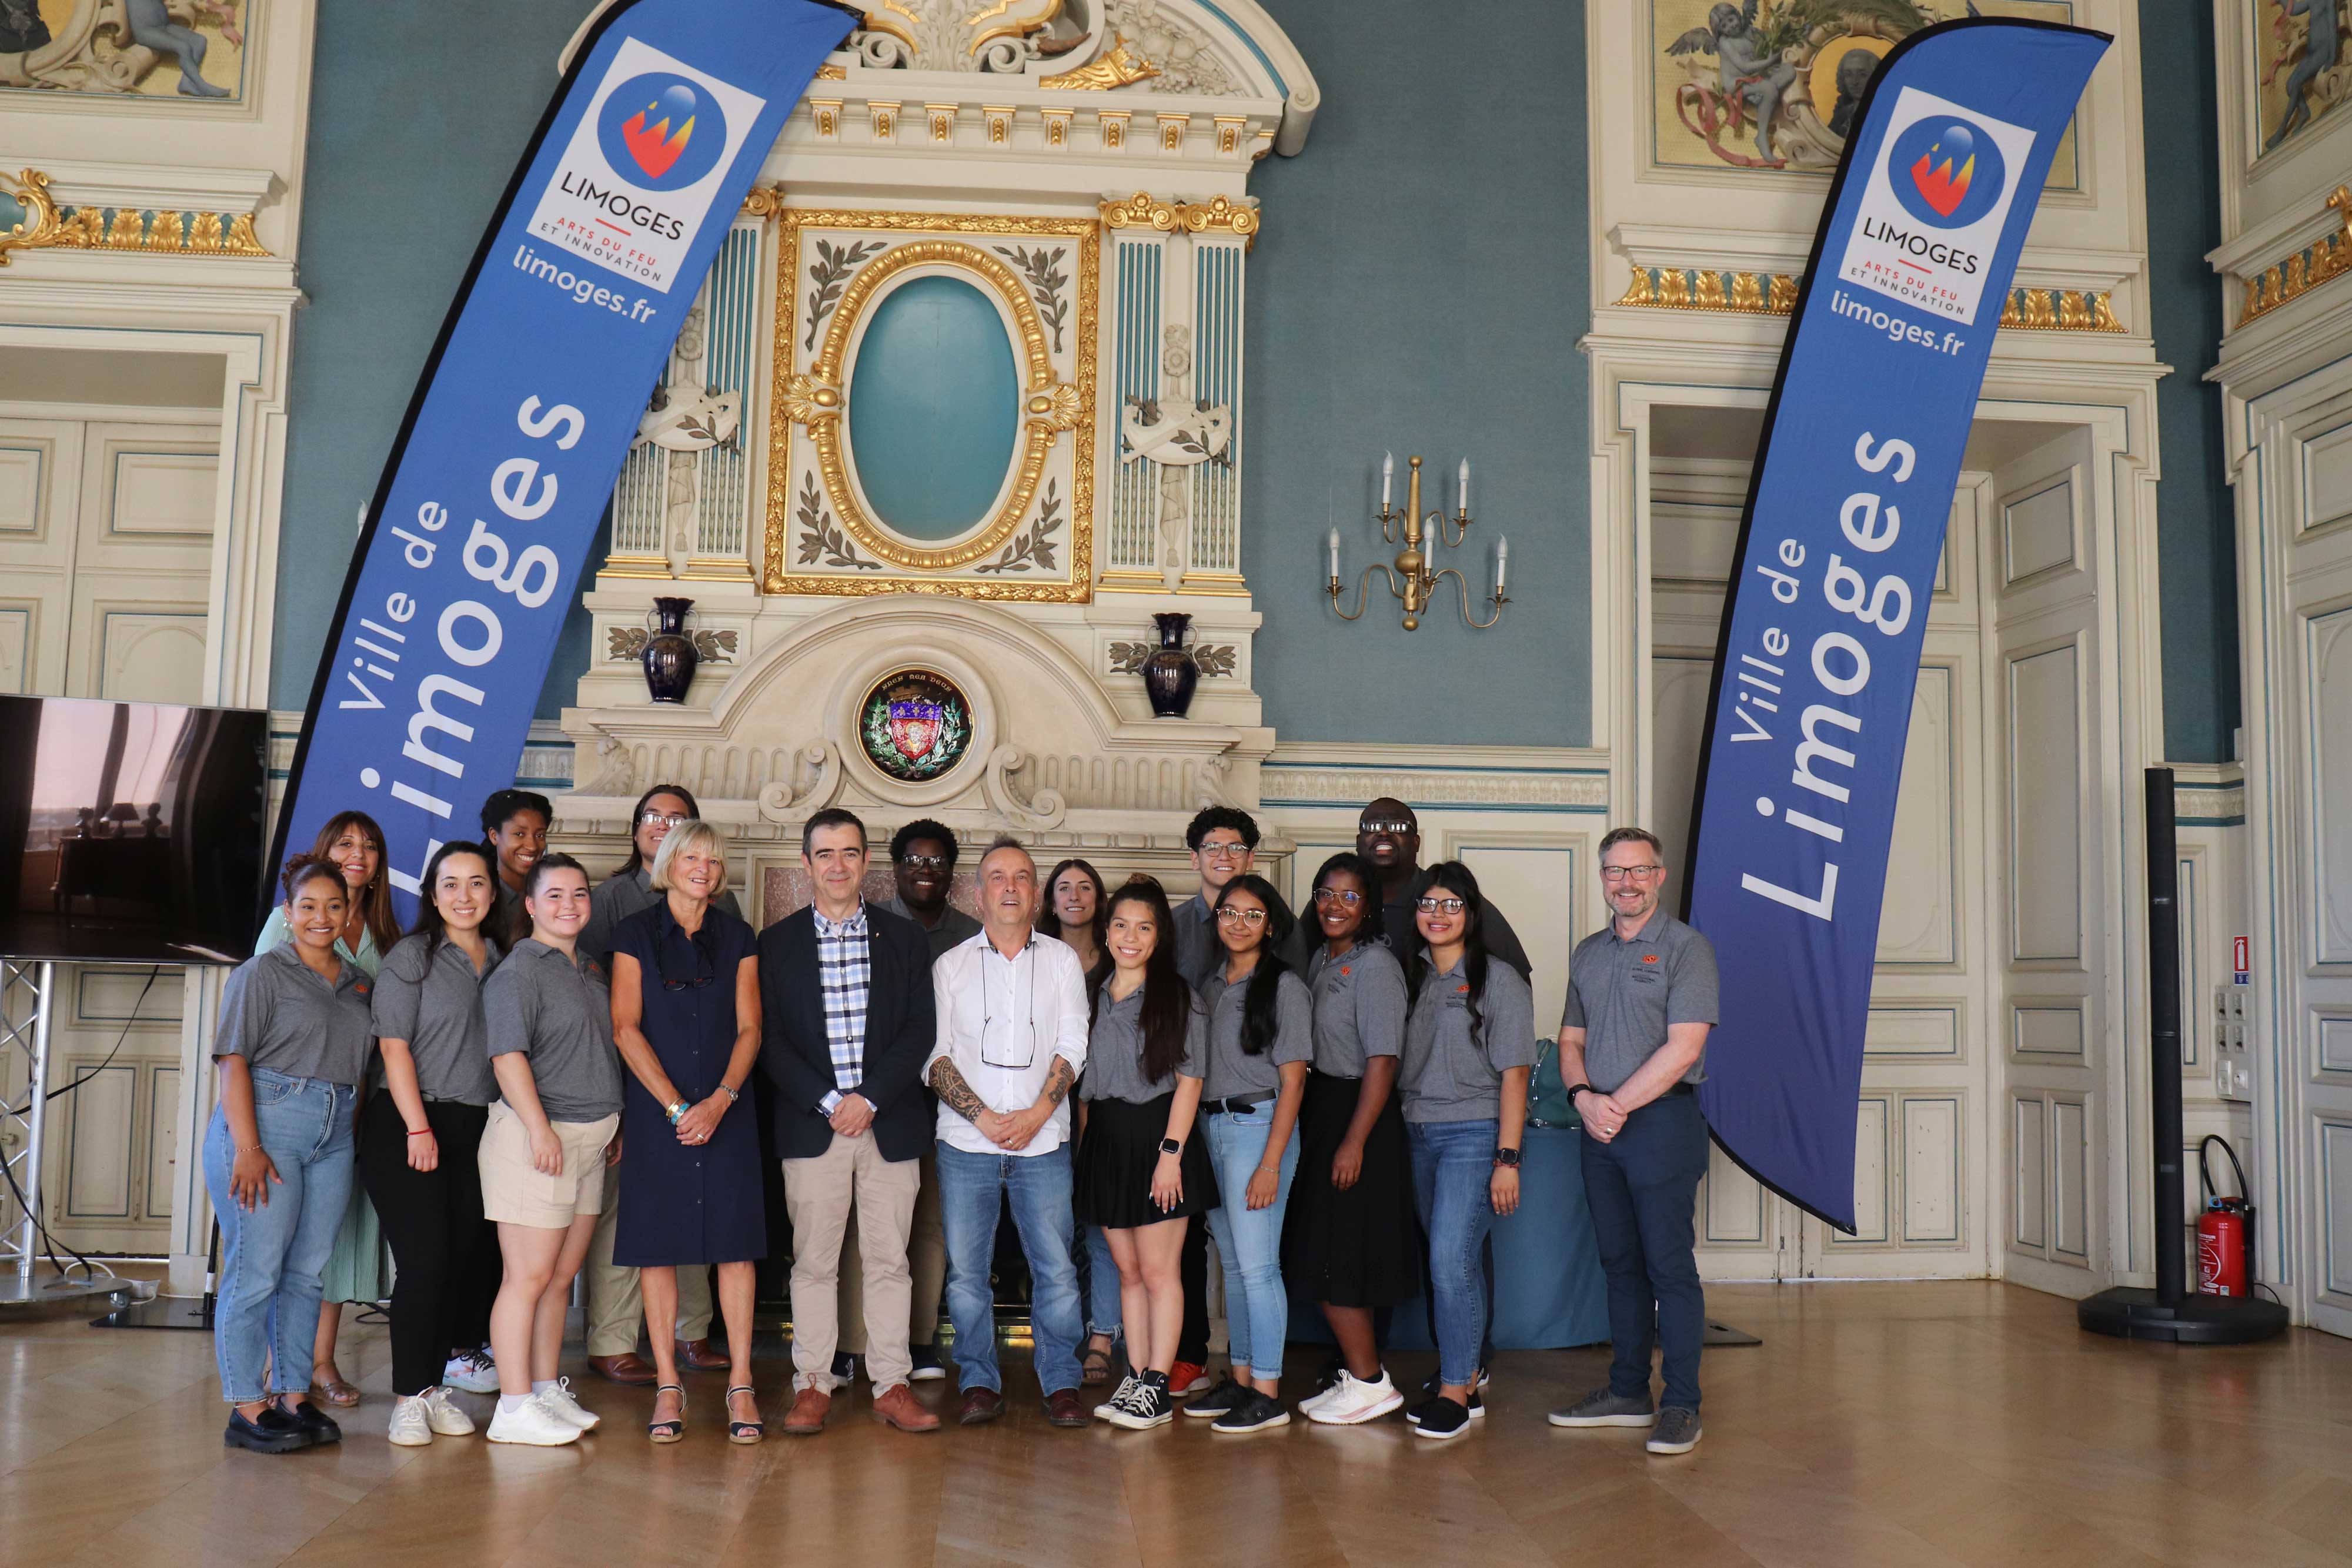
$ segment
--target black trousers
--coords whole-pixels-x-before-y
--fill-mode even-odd
[[[456,1352],[472,1351],[488,1341],[489,1311],[503,1276],[494,1226],[484,1218],[477,1151],[487,1119],[487,1107],[428,1100],[425,1108],[438,1147],[436,1169],[422,1173],[410,1167],[405,1124],[390,1092],[380,1089],[370,1095],[362,1115],[357,1166],[393,1254],[396,1272],[390,1304],[394,1393],[401,1397],[415,1395],[441,1383],[446,1360]]]
[[[1204,1366],[1208,1358],[1209,1319],[1205,1303],[1208,1231],[1205,1217],[1192,1221],[1188,1227],[1180,1256],[1180,1282],[1182,1290],[1184,1309],[1176,1360]]]

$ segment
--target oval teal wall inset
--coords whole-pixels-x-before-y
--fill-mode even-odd
[[[851,369],[846,408],[849,445],[860,486],[877,520],[911,539],[943,541],[963,535],[985,520],[1002,488],[1018,433],[1020,389],[1010,337],[995,305],[977,286],[949,275],[917,277],[891,291],[870,313]]]

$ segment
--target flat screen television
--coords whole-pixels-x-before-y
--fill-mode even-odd
[[[0,957],[185,964],[234,964],[249,955],[264,908],[267,716],[263,711],[0,695]]]

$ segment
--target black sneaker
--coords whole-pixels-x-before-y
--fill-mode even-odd
[[[339,1443],[342,1434],[338,1424],[315,1404],[308,1401],[284,1413],[301,1429],[309,1435],[313,1447]]]
[[[1223,1416],[1242,1404],[1254,1392],[1244,1387],[1228,1372],[1205,1394],[1192,1398],[1185,1406],[1185,1414],[1192,1417],[1212,1418]]]
[[[935,1345],[915,1345],[910,1347],[911,1369],[908,1381],[929,1381],[944,1379],[948,1374]]]
[[[1440,1403],[1450,1405],[1454,1403],[1431,1390],[1423,1401],[1407,1408],[1403,1416],[1409,1425],[1419,1427],[1430,1407]],[[1482,1396],[1474,1388],[1470,1393],[1465,1419],[1484,1417],[1486,1413]]]
[[[1434,1372],[1423,1383],[1421,1392],[1427,1397],[1436,1397],[1441,1387],[1440,1375]],[[1481,1365],[1471,1386],[1472,1393],[1483,1390],[1490,1382],[1490,1373],[1488,1368]]]
[[[313,1436],[275,1404],[265,1406],[258,1417],[249,1419],[233,1406],[224,1435],[224,1445],[267,1454],[281,1454],[313,1447]]]
[[[858,1372],[857,1357],[845,1352],[836,1354],[833,1361],[831,1371],[833,1377],[838,1385],[846,1385],[855,1382]]]
[[[1144,1430],[1169,1424],[1172,1419],[1173,1408],[1164,1378],[1134,1378],[1119,1397],[1115,1397],[1107,1418],[1111,1424],[1127,1429]]]
[[[1213,1422],[1211,1429],[1213,1433],[1233,1434],[1255,1432],[1288,1424],[1291,1418],[1287,1407],[1274,1397],[1255,1390],[1245,1390],[1243,1400]]]
[[[1445,1396],[1434,1396],[1419,1406],[1408,1416],[1418,1437],[1442,1440],[1458,1437],[1468,1431],[1473,1410]],[[1471,1396],[1474,1402],[1477,1397],[1474,1391]]]

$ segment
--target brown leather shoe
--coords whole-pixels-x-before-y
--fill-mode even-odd
[[[730,1371],[732,1364],[727,1355],[714,1350],[708,1338],[690,1341],[680,1340],[675,1341],[676,1359],[681,1368],[699,1372]]]
[[[813,1436],[822,1430],[832,1402],[831,1394],[809,1385],[799,1390],[791,1409],[782,1425],[782,1431],[789,1436]]]
[[[618,1355],[587,1357],[587,1364],[591,1370],[608,1380],[624,1385],[650,1386],[657,1381],[656,1369],[632,1352]]]
[[[1082,1402],[1076,1389],[1062,1389],[1045,1396],[1045,1403],[1048,1423],[1058,1427],[1085,1427],[1090,1424],[1091,1416]]]
[[[993,1421],[1003,1415],[1005,1402],[1000,1392],[983,1387],[975,1387],[964,1393],[959,1419],[962,1425],[970,1426]]]
[[[872,1412],[875,1418],[905,1432],[916,1433],[936,1431],[940,1425],[940,1417],[918,1402],[904,1384],[894,1386],[875,1397],[872,1403]]]

